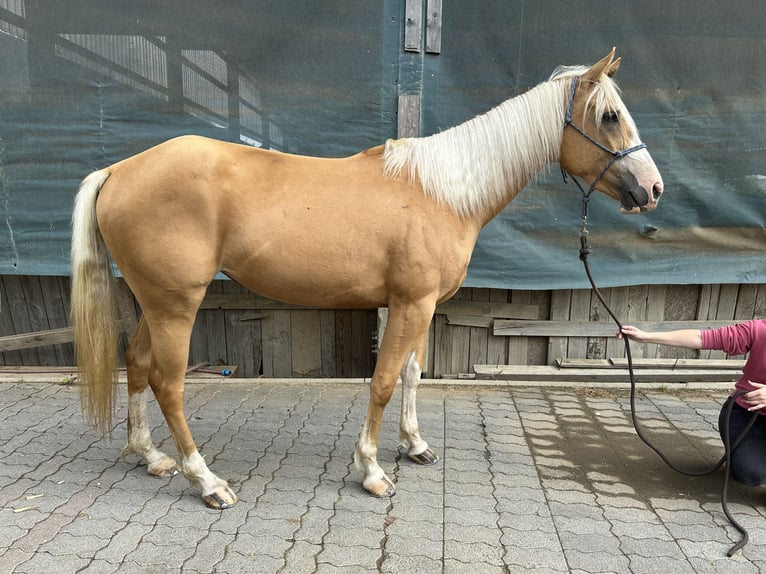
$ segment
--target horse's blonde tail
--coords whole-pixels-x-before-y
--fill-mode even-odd
[[[96,216],[96,202],[99,191],[109,176],[109,170],[100,170],[89,175],[82,181],[75,200],[72,223],[71,266],[71,321],[74,327],[76,360],[80,385],[81,406],[87,422],[103,434],[111,434],[112,420],[116,394],[117,369],[118,365],[117,352],[118,327],[114,288],[114,279],[107,253],[107,248],[100,233]]]

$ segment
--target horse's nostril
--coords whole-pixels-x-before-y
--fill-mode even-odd
[[[656,201],[659,199],[663,192],[663,183],[661,182],[657,182],[653,185],[652,192],[652,193],[654,201]]]

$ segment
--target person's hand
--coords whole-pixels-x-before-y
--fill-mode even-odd
[[[622,329],[617,332],[616,336],[618,339],[624,336],[631,340],[639,343],[643,342],[647,339],[649,335],[644,331],[634,326],[626,325],[622,327]]]
[[[747,381],[757,389],[742,395],[742,401],[749,405],[748,411],[752,411],[759,410],[766,407],[766,384],[759,383],[751,381]]]

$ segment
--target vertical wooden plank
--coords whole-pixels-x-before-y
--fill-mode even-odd
[[[451,360],[449,366],[449,374],[467,373],[470,369],[470,327],[450,325],[447,327],[451,343]],[[470,300],[470,294],[466,288],[460,288],[453,298],[455,300]]]
[[[488,358],[488,329],[485,327],[471,327],[469,330],[469,348],[468,373],[474,372],[473,366],[476,364],[487,364]],[[472,301],[484,302],[489,301],[489,289],[484,289],[474,288],[470,290],[470,296]]]
[[[754,318],[754,314],[758,289],[758,285],[750,284],[740,284],[737,295],[736,306],[734,313],[734,320],[738,322],[750,320]]]
[[[292,373],[292,363],[290,337],[290,311],[284,310],[270,310],[265,318],[261,322],[263,344],[263,373],[265,377],[290,377]]]
[[[233,309],[229,310],[223,310],[227,345],[227,364],[238,366],[236,377],[250,378],[257,377],[262,373],[262,343],[261,322],[264,315],[257,310],[248,310]],[[222,287],[224,293],[240,294],[249,292],[246,288],[233,281],[225,281]]]
[[[318,310],[291,310],[290,316],[292,367],[292,376],[301,377],[320,377],[322,362],[320,336],[321,331],[320,322],[320,315]]]
[[[377,325],[377,312],[364,309],[366,310],[352,310],[351,315],[352,319],[351,328],[352,362],[351,377],[369,377],[372,372],[372,366],[374,363],[372,334],[376,331]]]
[[[551,294],[551,299],[550,320],[569,320],[569,316],[572,290],[554,290]],[[557,358],[567,358],[568,354],[568,337],[550,337],[548,344],[548,355],[547,360],[548,364],[554,364]]]
[[[9,314],[12,321],[14,332],[13,334],[25,333],[34,331],[33,323],[30,317],[27,303],[24,292],[23,280],[21,276],[5,276],[6,293],[8,300],[8,306],[5,312]],[[41,364],[38,354],[37,349],[32,348],[19,350],[22,366],[33,366]]]
[[[662,322],[664,317],[666,290],[665,285],[649,285],[647,291],[647,300],[646,313],[645,317],[647,321]],[[650,358],[659,357],[659,345],[655,344],[646,344],[645,357]]]
[[[547,363],[548,349],[548,341],[547,337],[527,337],[528,344],[527,361],[525,364],[534,365],[543,365]],[[550,290],[536,290],[531,292],[530,303],[537,306],[537,315],[534,319],[541,319],[549,316],[550,310]]]
[[[198,311],[198,315],[203,315],[207,340],[208,355],[207,359],[212,365],[221,364],[227,364],[230,362],[227,355],[226,329],[224,315],[224,311],[216,309]],[[214,280],[207,291],[213,293],[223,293],[223,286],[224,280]]]
[[[700,301],[700,318],[704,320],[712,320],[716,318],[718,302],[720,291],[720,285],[706,285],[703,291],[704,302]],[[721,351],[703,350],[699,353],[701,358],[721,358],[724,356]]]
[[[570,319],[574,321],[588,321],[590,318],[591,301],[592,291],[588,289],[574,289],[572,292],[570,310]],[[587,343],[588,341],[586,337],[570,337],[568,348],[568,358],[587,358]]]
[[[434,334],[433,338],[434,342],[433,359],[434,366],[433,377],[438,378],[445,374],[450,373],[452,361],[451,357],[452,353],[452,341],[449,332],[449,326],[447,323],[446,316],[442,314],[436,314],[433,319],[434,327]]]
[[[400,95],[398,99],[397,133],[398,137],[416,137],[420,131],[420,112],[421,98],[417,95]]]
[[[515,365],[524,365],[528,363],[529,338],[524,336],[516,336],[514,337],[509,337],[508,356],[508,364]],[[528,290],[512,290],[510,294],[510,302],[520,304],[529,304],[531,301],[531,292]]]
[[[435,328],[436,316],[434,315],[429,326],[426,342],[426,358],[423,370],[425,377],[430,378],[435,378]]]
[[[69,309],[68,304],[64,301],[60,287],[59,278],[54,276],[38,276],[42,295],[43,311],[47,318],[47,324],[49,329],[63,328],[69,326]],[[55,357],[53,366],[73,364],[73,348],[72,344],[65,344],[51,346],[51,350]]]
[[[67,275],[66,277],[57,277],[61,299],[65,315],[63,327],[71,325],[70,317],[71,299],[71,284],[70,279]],[[62,366],[68,366],[75,365],[74,352],[74,343],[70,343],[62,346],[61,351],[63,358]],[[121,353],[120,359],[124,365],[124,353]],[[134,303],[134,314],[135,312],[135,301]]]
[[[22,278],[27,306],[31,322],[31,331],[43,331],[51,328],[46,311],[45,299],[43,295],[40,276],[26,276]],[[41,366],[55,366],[58,364],[55,350],[52,345],[38,347],[38,355]]]
[[[337,377],[336,358],[335,310],[320,310],[320,332],[321,372],[321,376],[326,377]]]
[[[8,277],[0,276],[0,336],[8,336],[17,334],[13,322],[12,317],[10,299],[6,291],[6,285]],[[0,353],[0,364],[5,365],[19,366],[24,364],[22,358],[20,351],[9,351],[4,353]]]
[[[596,294],[595,290],[591,290],[591,300],[588,320],[594,322],[613,322],[606,308]],[[606,349],[607,337],[588,337],[586,340],[586,358],[591,359],[603,359],[606,355]],[[611,289],[601,289],[600,292],[608,305],[610,303],[611,293]]]
[[[426,53],[440,54],[441,50],[442,22],[442,0],[428,0],[427,5],[426,34]]]
[[[701,285],[667,285],[665,289],[665,306],[662,321],[688,321],[696,318],[699,305],[701,289]],[[692,359],[699,357],[699,350],[686,349],[679,347],[673,347],[661,344],[658,348],[658,358],[687,358]]]
[[[737,302],[737,298],[739,287],[737,284],[723,284],[718,287],[720,287],[718,303],[716,313],[716,320],[733,321],[735,317],[735,313]]]
[[[492,327],[488,330],[487,345],[487,364],[507,364],[508,351],[509,345],[509,337],[495,336],[492,332]],[[508,302],[509,296],[509,291],[500,289],[489,289],[489,302]]]
[[[405,51],[416,52],[421,52],[422,36],[423,0],[406,0],[405,5],[405,32],[404,45]]]
[[[755,301],[754,308],[753,317],[757,319],[766,319],[766,284],[759,284]]]
[[[629,297],[629,287],[618,287],[609,289],[609,303],[610,307],[622,324],[628,324]],[[611,337],[606,339],[604,358],[620,358],[625,356],[625,342],[621,339],[615,337]],[[607,314],[606,319],[613,320]],[[617,331],[617,327],[615,324],[615,335]]]
[[[646,310],[647,288],[646,284],[639,286],[632,286],[629,290],[628,323],[644,320]],[[636,345],[631,347],[631,351],[633,358],[643,358],[646,354],[646,345]]]
[[[336,376],[341,377],[352,377],[352,358],[351,331],[352,322],[350,310],[337,310],[335,314],[335,324],[336,358],[337,372]]]
[[[192,331],[190,340],[189,363],[191,365],[208,361],[206,326],[203,316],[204,311],[200,311],[197,315]]]

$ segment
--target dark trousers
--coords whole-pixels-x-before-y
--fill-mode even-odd
[[[732,453],[731,469],[733,477],[740,483],[750,486],[755,486],[766,483],[766,416],[756,415],[758,419],[742,441]],[[753,414],[735,403],[732,409],[729,424],[729,436],[731,446],[736,442],[752,418]],[[723,441],[724,437],[723,430],[726,426],[726,414],[729,404],[733,400],[730,396],[723,406],[719,415],[719,430]]]

